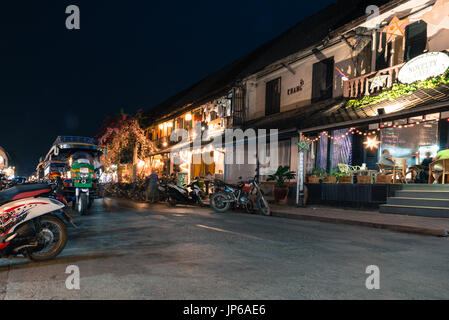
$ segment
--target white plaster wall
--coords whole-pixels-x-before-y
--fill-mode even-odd
[[[311,103],[312,91],[312,84],[313,64],[322,60],[314,55],[312,55],[304,59],[291,64],[290,67],[294,70],[295,74],[284,68],[276,71],[256,80],[252,79],[251,83],[247,84],[248,94],[248,120],[250,120],[265,116],[265,105],[266,83],[281,76],[281,112],[282,112],[306,106]],[[334,57],[334,65],[347,74],[350,75],[355,71],[351,59],[351,49],[344,43],[339,43],[328,49],[322,51],[323,59],[326,58]],[[339,74],[334,67],[334,78],[333,97],[340,97],[343,93],[343,82]],[[301,91],[288,95],[288,89],[298,86],[302,78],[305,81]]]

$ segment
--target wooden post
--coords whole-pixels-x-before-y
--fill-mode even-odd
[[[304,152],[302,149],[298,154],[298,160],[297,181],[296,203],[297,206],[303,206],[304,204]],[[299,143],[302,139],[302,132],[299,131]]]

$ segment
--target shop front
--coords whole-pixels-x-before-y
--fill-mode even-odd
[[[321,203],[338,202],[343,204],[378,205],[386,202],[400,185],[416,183],[427,184],[431,182],[440,183],[446,181],[436,177],[428,168],[439,151],[446,149],[449,141],[449,59],[445,52],[423,54],[403,65],[395,75],[398,84],[373,95],[362,95],[338,106],[330,107],[333,112],[322,112],[311,117],[299,126],[301,140],[308,146],[304,156],[304,162],[302,170],[306,193],[297,195],[298,204],[302,199],[312,203]],[[367,80],[365,86],[369,87],[370,79],[349,80],[356,83]],[[312,128],[309,123],[315,124]]]
[[[310,133],[305,132],[303,138],[310,146],[310,151],[306,153],[304,165],[306,187],[308,191],[309,203],[336,202],[375,205],[385,203],[387,198],[398,188],[390,185],[417,183],[428,183],[428,167],[423,165],[426,159],[434,159],[438,151],[445,149],[449,141],[449,106],[438,112],[424,112],[423,114],[371,123],[369,119],[364,123],[344,128],[329,128],[320,132]],[[387,153],[394,162],[394,167],[386,167],[382,159]]]

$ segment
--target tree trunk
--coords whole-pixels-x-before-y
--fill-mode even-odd
[[[137,161],[138,163],[137,154],[138,147],[137,142],[134,147],[133,154],[133,161],[132,178],[132,182],[136,182],[137,178]]]

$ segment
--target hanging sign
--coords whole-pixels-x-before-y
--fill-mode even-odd
[[[449,57],[447,54],[440,52],[429,52],[416,57],[408,62],[403,66],[399,72],[398,76],[398,80],[402,83],[409,84],[414,82],[419,81],[425,80],[429,78],[435,77],[444,73],[449,67]]]

